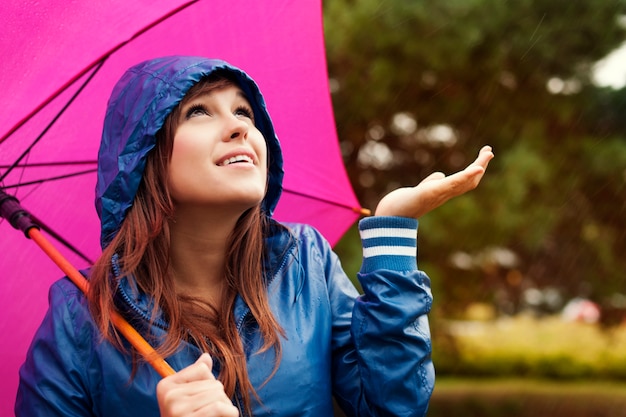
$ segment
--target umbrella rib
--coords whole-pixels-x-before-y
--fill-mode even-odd
[[[307,194],[297,191],[285,188],[284,187],[283,191],[291,194],[303,197],[322,202],[332,205],[349,209],[357,213],[367,216],[371,215],[370,210],[365,208],[359,207],[355,207],[347,204],[334,201],[320,197]]]
[[[5,134],[0,139],[0,144],[9,137],[22,126],[31,118],[49,104],[53,100],[69,87],[95,67],[99,67],[94,71],[97,72],[104,62],[109,56],[127,44],[163,21],[201,0],[191,0],[157,19],[138,31],[128,39],[116,45],[99,57],[69,80],[47,98],[43,102],[24,117],[18,122]]]
[[[97,72],[101,69],[105,61],[103,59],[98,66],[94,70],[85,81],[55,116],[51,121],[45,128],[38,136],[6,171],[0,177],[0,182],[18,165],[21,160],[25,158],[32,149],[42,138],[71,104],[78,96],[93,78]]]
[[[97,169],[92,169],[87,170],[51,177],[43,178],[26,182],[22,182],[17,184],[3,185],[3,189],[16,188],[24,186],[40,184],[46,182],[64,179],[73,177],[92,173],[97,171]]]
[[[88,165],[96,165],[98,161],[92,160],[84,160],[82,161],[68,161],[48,162],[28,163],[18,164],[15,168],[23,168],[40,167],[63,166]],[[4,165],[0,165],[0,168],[8,168],[13,165],[2,164]]]
[[[28,213],[32,219],[37,225],[51,236],[56,240],[78,256],[87,262],[91,265],[95,262],[77,248],[66,240],[59,234],[52,229],[31,213]]]

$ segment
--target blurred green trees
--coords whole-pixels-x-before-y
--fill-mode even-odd
[[[323,2],[328,65],[336,123],[347,170],[362,205],[374,209],[378,199],[393,187],[414,185],[433,171],[456,172],[472,161],[482,144],[492,145],[496,155],[480,188],[426,215],[420,222],[420,264],[432,276],[438,304],[449,315],[456,314],[472,301],[493,302],[501,312],[513,313],[521,309],[526,288],[555,289],[566,298],[583,295],[608,306],[620,306],[626,289],[626,89],[598,88],[592,81],[593,65],[626,40],[626,1],[504,0],[334,0]],[[348,234],[337,249],[349,270],[356,260],[344,258],[354,234]]]

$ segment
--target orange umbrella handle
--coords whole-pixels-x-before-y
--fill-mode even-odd
[[[71,264],[62,255],[41,233],[38,225],[34,223],[29,213],[21,207],[17,198],[8,194],[0,187],[0,218],[6,218],[15,229],[20,230],[28,237],[32,239],[70,279],[83,293],[87,294],[89,287],[89,281]],[[111,314],[113,324],[116,328],[131,344],[154,368],[163,378],[176,373],[173,369],[125,319],[116,311],[112,309]]]
[[[114,325],[117,329],[131,344],[154,368],[162,377],[166,377],[175,373],[173,369],[154,349],[118,312],[112,311],[112,320]],[[71,264],[62,255],[42,234],[36,227],[32,227],[27,230],[27,235],[36,243],[69,278],[77,286],[86,294],[89,288],[89,283],[85,277]]]

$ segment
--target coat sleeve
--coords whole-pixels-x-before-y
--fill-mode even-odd
[[[331,268],[329,288],[333,309],[333,387],[335,398],[348,416],[422,416],[426,414],[434,385],[434,369],[431,358],[431,340],[427,315],[431,309],[432,299],[429,277],[417,269],[417,220],[395,217],[371,217],[361,220],[359,228],[363,245],[363,263],[358,278],[363,288],[363,294],[355,299],[349,293],[346,275],[338,264]]]
[[[83,326],[80,322],[81,313],[87,308],[84,297],[78,288],[65,279],[54,284],[49,291],[49,308],[30,345],[25,362],[20,369],[20,378],[15,409],[15,417],[33,417],[40,416],[53,417],[92,416],[85,380],[85,357],[90,351],[91,340],[98,335],[93,335],[91,326]]]

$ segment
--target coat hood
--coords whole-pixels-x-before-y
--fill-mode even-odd
[[[249,100],[255,115],[256,126],[264,136],[268,150],[268,188],[261,207],[269,217],[277,205],[282,189],[283,168],[281,148],[263,98],[256,83],[243,71],[223,61],[198,57],[171,56],[146,61],[128,69],[114,88],[108,104],[98,158],[98,173],[96,189],[96,208],[101,221],[101,244],[104,249],[118,231],[125,216],[132,204],[144,171],[147,155],[155,146],[156,134],[163,125],[166,118],[194,84],[218,69],[232,73]]]

